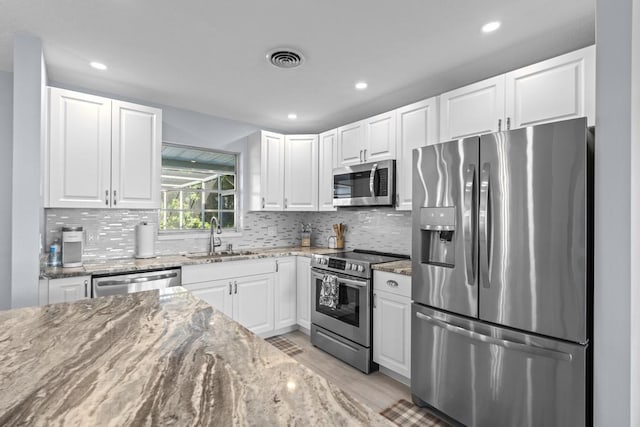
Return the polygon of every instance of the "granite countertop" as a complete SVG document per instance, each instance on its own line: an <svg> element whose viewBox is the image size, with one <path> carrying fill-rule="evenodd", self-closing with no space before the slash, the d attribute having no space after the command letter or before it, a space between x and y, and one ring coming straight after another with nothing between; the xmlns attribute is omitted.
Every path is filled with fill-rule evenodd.
<svg viewBox="0 0 640 427"><path fill-rule="evenodd" d="M208 263L234 261L289 256L310 256L316 253L321 254L339 251L335 249L300 247L280 247L272 248L242 250L233 255L222 255L212 258L190 258L185 255L179 255L159 256L154 258L144 259L127 258L123 259L110 259L97 263L87 263L81 267L74 268L48 267L41 269L40 278L54 279L87 275L115 274L126 272L161 269Z"/></svg>
<svg viewBox="0 0 640 427"><path fill-rule="evenodd" d="M388 421L324 379L180 287L167 289L0 312L0 425L363 425L391 425Z"/></svg>
<svg viewBox="0 0 640 427"><path fill-rule="evenodd" d="M412 272L412 267L411 260L403 260L399 261L395 261L386 263L376 264L372 266L373 269L387 272L405 275L411 276Z"/></svg>

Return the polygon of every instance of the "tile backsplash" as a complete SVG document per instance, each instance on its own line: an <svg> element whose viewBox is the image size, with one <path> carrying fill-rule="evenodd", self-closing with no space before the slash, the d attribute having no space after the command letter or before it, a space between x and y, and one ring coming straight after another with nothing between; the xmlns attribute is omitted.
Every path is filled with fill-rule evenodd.
<svg viewBox="0 0 640 427"><path fill-rule="evenodd" d="M246 212L242 219L243 229L241 235L217 235L222 239L223 247L231 243L235 249L295 246L301 244L300 231L302 223L310 223L313 229L312 245L327 247L327 238L333 234L332 224L341 222L346 224L345 245L347 249L359 248L406 254L411 254L411 212L398 212L391 208L372 209L358 208L341 209L336 212ZM135 225L143 221L158 223L158 210L131 210L65 209L52 208L45 210L46 220L46 248L57 238L61 238L61 230L63 226L82 226L85 231L84 262L92 262L108 259L133 257L135 252ZM208 238L188 238L166 239L156 239L155 249L157 254L164 255L194 252L205 252L208 248Z"/></svg>

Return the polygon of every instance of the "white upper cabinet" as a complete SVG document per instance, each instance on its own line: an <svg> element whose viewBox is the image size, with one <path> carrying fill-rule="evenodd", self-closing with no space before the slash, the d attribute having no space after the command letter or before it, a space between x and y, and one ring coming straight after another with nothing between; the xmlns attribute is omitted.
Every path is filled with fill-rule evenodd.
<svg viewBox="0 0 640 427"><path fill-rule="evenodd" d="M104 191L110 191L111 159L111 103L110 99L49 87L49 122L46 165L49 171L45 175L45 206L50 207L104 208L110 206L110 195Z"/></svg>
<svg viewBox="0 0 640 427"><path fill-rule="evenodd" d="M337 167L337 129L333 129L319 135L318 187L318 211L335 211L336 209L333 205L333 169Z"/></svg>
<svg viewBox="0 0 640 427"><path fill-rule="evenodd" d="M358 122L339 127L337 130L338 154L339 164L342 166L347 166L362 163L363 161L364 139L364 130L363 121Z"/></svg>
<svg viewBox="0 0 640 427"><path fill-rule="evenodd" d="M160 140L162 117L162 113L160 109L118 101L112 101L112 206L120 208L159 208L160 202L161 146Z"/></svg>
<svg viewBox="0 0 640 427"><path fill-rule="evenodd" d="M285 137L284 202L284 209L295 211L317 211L318 207L318 135L288 135Z"/></svg>
<svg viewBox="0 0 640 427"><path fill-rule="evenodd" d="M365 119L361 121L337 128L338 152L338 161L340 166L348 166L361 163L390 159L395 159L396 151L396 111L394 110Z"/></svg>
<svg viewBox="0 0 640 427"><path fill-rule="evenodd" d="M517 128L549 122L587 116L589 125L595 125L595 45L544 61L506 74L506 116L511 128Z"/></svg>
<svg viewBox="0 0 640 427"><path fill-rule="evenodd" d="M396 111L397 117L396 127L397 131L396 194L396 210L412 210L412 182L413 160L413 149L438 142L438 97L434 97L400 108Z"/></svg>
<svg viewBox="0 0 640 427"><path fill-rule="evenodd" d="M283 210L284 206L284 135L268 132L261 132L262 141L261 146L262 169L261 167L262 210Z"/></svg>
<svg viewBox="0 0 640 427"><path fill-rule="evenodd" d="M370 162L389 159L395 159L396 153L396 109L364 120L364 125L365 143L363 155L364 162Z"/></svg>
<svg viewBox="0 0 640 427"><path fill-rule="evenodd" d="M158 109L56 88L49 88L49 127L46 148L46 162L45 207L108 208L158 208L160 203L161 132L162 112Z"/></svg>
<svg viewBox="0 0 640 427"><path fill-rule="evenodd" d="M440 96L440 141L445 141L502 130L512 129L544 123L586 116L589 125L595 125L595 45L575 51L445 93Z"/></svg>
<svg viewBox="0 0 640 427"><path fill-rule="evenodd" d="M447 141L485 133L498 131L502 124L505 108L504 100L505 80L504 75L495 77L460 88L440 95L440 141Z"/></svg>

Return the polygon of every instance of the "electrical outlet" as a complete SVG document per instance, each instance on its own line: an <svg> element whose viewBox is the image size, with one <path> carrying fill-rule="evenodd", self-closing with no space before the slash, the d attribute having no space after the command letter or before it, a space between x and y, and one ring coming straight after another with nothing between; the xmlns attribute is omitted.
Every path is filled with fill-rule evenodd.
<svg viewBox="0 0 640 427"><path fill-rule="evenodd" d="M276 237L277 235L277 226L269 226L267 232L268 230L268 236L272 237Z"/></svg>

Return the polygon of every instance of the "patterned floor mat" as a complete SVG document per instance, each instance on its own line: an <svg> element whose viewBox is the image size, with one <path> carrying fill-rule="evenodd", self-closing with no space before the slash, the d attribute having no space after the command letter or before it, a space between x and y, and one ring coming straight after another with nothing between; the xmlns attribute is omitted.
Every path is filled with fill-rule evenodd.
<svg viewBox="0 0 640 427"><path fill-rule="evenodd" d="M280 336L271 337L265 340L291 357L295 355L303 352L303 349L296 344L286 338Z"/></svg>
<svg viewBox="0 0 640 427"><path fill-rule="evenodd" d="M425 427L447 427L450 425L443 421L426 410L415 405L407 400L401 399L390 407L383 410L380 414L394 423L399 426L406 427L420 426Z"/></svg>

